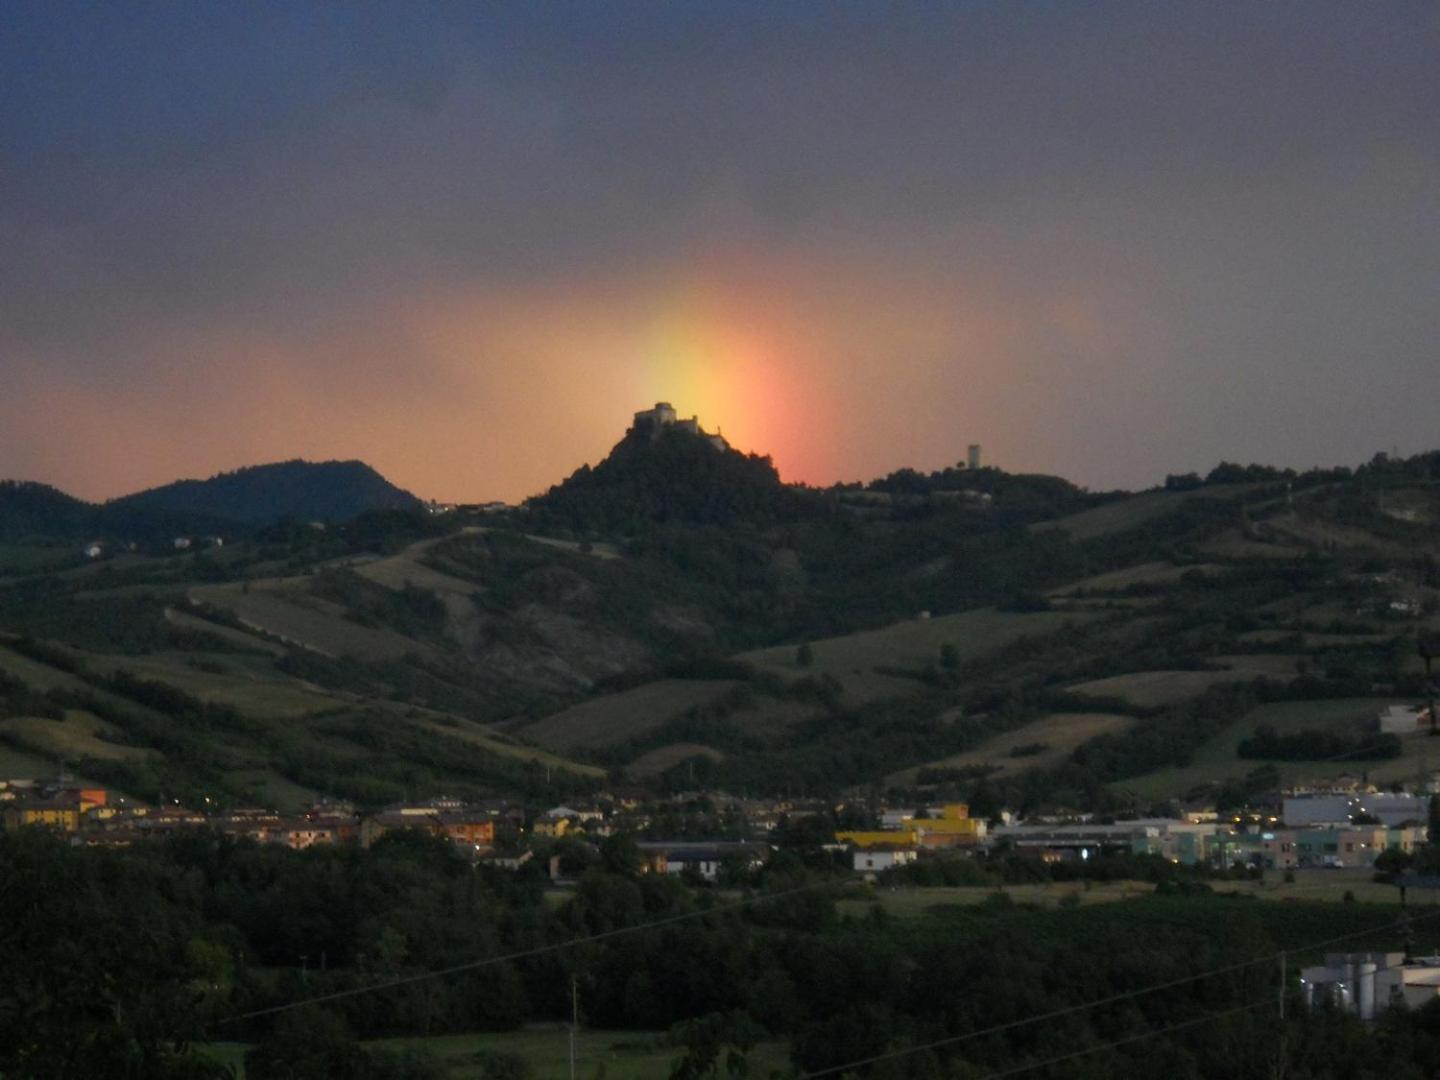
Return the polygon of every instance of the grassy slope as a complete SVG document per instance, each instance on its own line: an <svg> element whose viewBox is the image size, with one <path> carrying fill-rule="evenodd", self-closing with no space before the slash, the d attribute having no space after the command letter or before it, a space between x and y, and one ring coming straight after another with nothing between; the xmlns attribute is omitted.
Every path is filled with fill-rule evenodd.
<svg viewBox="0 0 1440 1080"><path fill-rule="evenodd" d="M430 654L433 648L388 629L362 626L347 619L343 607L309 596L305 589L305 578L293 579L271 579L249 583L248 589L236 584L195 586L189 591L193 599L230 611L242 622L281 639L329 656L352 656L364 660L389 660L401 658L408 653Z"/></svg>
<svg viewBox="0 0 1440 1080"><path fill-rule="evenodd" d="M1260 706L1201 747L1188 767L1162 770L1142 777L1117 782L1112 786L1150 798L1179 797L1202 784L1240 776L1266 763L1237 758L1234 747L1261 723L1269 724L1283 734L1309 728L1325 728L1352 733L1367 730L1378 710L1395 702L1389 698L1357 698L1307 702L1281 702ZM1418 771L1440 769L1440 741L1421 736L1404 741L1404 757L1389 762L1274 762L1284 784L1366 772L1374 783L1413 778Z"/></svg>
<svg viewBox="0 0 1440 1080"><path fill-rule="evenodd" d="M1176 510L1189 500L1199 497L1222 500L1237 498L1262 486L1258 484L1233 484L1229 485L1212 485L1189 491L1153 491L1140 493L1129 498L1106 504L1052 521L1038 523L1031 528L1037 531L1061 528L1074 540L1091 540L1137 528Z"/></svg>
<svg viewBox="0 0 1440 1080"><path fill-rule="evenodd" d="M1044 635L1056 631L1067 622L1080 623L1095 616L1084 612L1009 613L986 608L926 619L909 620L878 629L812 642L813 663L805 669L796 664L796 646L783 646L741 654L741 659L788 679L828 675L840 682L848 702L856 704L891 696L902 696L915 692L913 679L875 672L877 667L919 670L929 663L938 663L941 646L953 643L962 661L981 656L1026 635Z"/></svg>
<svg viewBox="0 0 1440 1080"><path fill-rule="evenodd" d="M600 747L642 736L691 708L714 700L738 683L731 680L689 680L665 679L618 693L601 696L571 707L523 727L516 733L527 740L551 749L563 750Z"/></svg>
<svg viewBox="0 0 1440 1080"><path fill-rule="evenodd" d="M970 751L926 764L939 767L961 767L988 766L994 768L994 775L1055 766L1065 759L1082 743L1095 736L1123 731L1135 722L1134 717L1102 713L1062 713L1049 715L992 737ZM886 782L901 784L913 783L921 765L892 774ZM1038 743L1044 744L1045 750L1038 754L1017 757L1009 756L1012 749Z"/></svg>
<svg viewBox="0 0 1440 1080"><path fill-rule="evenodd" d="M106 738L115 734L113 727L88 712L68 709L62 721L41 717L16 717L0 720L0 733L13 739L22 746L36 753L72 762L84 758L107 760L142 760L156 755L156 751L122 744Z"/></svg>
<svg viewBox="0 0 1440 1080"><path fill-rule="evenodd" d="M1248 682L1259 676L1281 679L1292 678L1296 675L1296 657L1276 653L1215 657L1216 662L1228 665L1224 669L1215 671L1193 670L1136 672L1084 682L1068 687L1072 693L1103 698L1119 698L1139 707L1151 707L1173 704L1199 695L1212 686L1227 682Z"/></svg>

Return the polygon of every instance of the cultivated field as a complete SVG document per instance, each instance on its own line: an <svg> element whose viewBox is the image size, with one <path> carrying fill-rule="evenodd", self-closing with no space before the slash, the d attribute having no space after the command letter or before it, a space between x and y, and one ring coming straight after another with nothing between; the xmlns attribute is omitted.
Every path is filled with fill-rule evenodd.
<svg viewBox="0 0 1440 1080"><path fill-rule="evenodd" d="M1199 497L1214 499L1234 499L1261 486L1257 484L1211 485L1189 491L1152 491L1083 511L1057 520L1037 523L1029 527L1034 531L1065 530L1074 540L1085 541L1136 528L1177 509L1189 500Z"/></svg>
<svg viewBox="0 0 1440 1080"><path fill-rule="evenodd" d="M1133 717L1102 713L1065 713L1050 715L993 737L972 750L901 771L887 778L887 783L913 784L921 767L946 767L961 768L985 766L994 769L992 776L1057 765L1084 742L1099 735L1122 732L1136 721ZM1011 757L1011 750L1043 743L1044 749L1038 753Z"/></svg>
<svg viewBox="0 0 1440 1080"><path fill-rule="evenodd" d="M195 586L189 592L193 599L230 611L243 623L290 643L294 643L329 656L352 656L364 660L393 660L412 652L424 654L432 651L429 646L384 628L361 626L347 619L343 607L311 596L304 589L305 578L250 582L248 590L237 584Z"/></svg>
<svg viewBox="0 0 1440 1080"><path fill-rule="evenodd" d="M1260 706L1201 747L1188 767L1164 769L1145 776L1116 782L1111 786L1150 799L1180 797L1207 784L1240 777L1267 763L1237 758L1235 746L1264 722L1282 733L1318 728L1353 734L1371 730L1376 712L1395 701L1388 698L1357 698L1312 702L1281 702ZM1364 773L1375 783L1411 778L1440 768L1440 741L1418 736L1405 740L1403 757L1389 761L1273 762L1283 785Z"/></svg>
<svg viewBox="0 0 1440 1080"><path fill-rule="evenodd" d="M654 749L636 759L628 765L626 770L629 775L640 778L659 775L687 760L699 757L703 757L716 762L724 760L724 754L710 747L695 743L676 743Z"/></svg>
<svg viewBox="0 0 1440 1080"><path fill-rule="evenodd" d="M522 727L515 733L528 741L556 751L603 747L646 735L687 710L713 701L738 684L735 680L687 680L665 679L584 702Z"/></svg>
<svg viewBox="0 0 1440 1080"><path fill-rule="evenodd" d="M296 718L334 709L344 704L341 699L303 688L297 680L274 671L265 679L239 674L215 672L203 671L188 665L183 658L137 657L115 657L92 654L86 658L89 668L104 675L124 669L139 677L163 682L203 701L230 706L250 715L284 718ZM215 662L224 666L224 658Z"/></svg>
<svg viewBox="0 0 1440 1080"><path fill-rule="evenodd" d="M1062 612L1010 613L988 608L929 618L908 620L875 630L811 642L812 665L802 668L796 662L797 646L787 645L741 654L739 658L788 679L829 674L840 683L849 702L856 703L915 693L916 685L913 679L876 672L877 667L920 671L926 664L938 663L941 647L953 643L962 661L982 656L1025 636L1050 634L1070 622L1078 624L1095 616L1088 613Z"/></svg>
<svg viewBox="0 0 1440 1080"><path fill-rule="evenodd" d="M481 724L452 717L450 722L430 718L429 714L414 717L415 710L407 708L405 722L425 732L454 738L480 747L495 754L534 762L540 765L602 778L606 772L598 767L580 764L543 749L517 743Z"/></svg>
<svg viewBox="0 0 1440 1080"><path fill-rule="evenodd" d="M67 710L63 720L58 721L42 717L16 717L0 720L0 733L35 754L73 762L85 758L104 760L138 760L158 756L158 751L120 744L104 738L115 729L87 711Z"/></svg>
<svg viewBox="0 0 1440 1080"><path fill-rule="evenodd" d="M1178 582L1184 574L1194 571L1209 577L1222 573L1223 567L1210 563L1181 566L1166 562L1152 562L1093 576L1055 590L1051 595L1058 597L1072 596L1082 590L1089 592L1112 592L1136 585L1163 585Z"/></svg>
<svg viewBox="0 0 1440 1080"><path fill-rule="evenodd" d="M181 629L201 632L215 636L239 648L261 652L276 657L283 657L287 651L283 646L266 638L214 622L199 616L182 611L169 606L164 612L166 620Z"/></svg>
<svg viewBox="0 0 1440 1080"><path fill-rule="evenodd" d="M1162 706L1197 697L1212 686L1228 682L1248 682L1259 676L1281 679L1293 679L1296 675L1296 656L1281 654L1250 654L1239 656L1217 657L1215 661L1228 665L1224 670L1210 671L1183 670L1138 672L1104 678L1073 685L1068 688L1072 693L1099 698L1117 698L1142 708Z"/></svg>

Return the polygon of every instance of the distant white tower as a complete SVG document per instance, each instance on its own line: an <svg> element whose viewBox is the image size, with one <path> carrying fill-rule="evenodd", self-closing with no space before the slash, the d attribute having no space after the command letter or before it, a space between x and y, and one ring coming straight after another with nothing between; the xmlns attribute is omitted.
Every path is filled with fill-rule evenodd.
<svg viewBox="0 0 1440 1080"><path fill-rule="evenodd" d="M969 444L967 454L967 465L970 470L978 469L982 467L982 448L980 444Z"/></svg>

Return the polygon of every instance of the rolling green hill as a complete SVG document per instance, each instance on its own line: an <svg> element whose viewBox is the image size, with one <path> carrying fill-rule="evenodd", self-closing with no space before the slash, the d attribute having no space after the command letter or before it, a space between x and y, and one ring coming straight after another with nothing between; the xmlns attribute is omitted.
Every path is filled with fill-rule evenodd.
<svg viewBox="0 0 1440 1080"><path fill-rule="evenodd" d="M1284 715L1286 733L1334 729L1331 702L1417 699L1425 685L1417 649L1435 629L1440 583L1435 456L1314 474L1226 468L1149 493L1093 496L1058 480L985 470L895 474L864 489L806 490L781 486L767 463L681 433L626 439L611 457L522 509L499 514L374 510L338 527L268 526L213 550L139 552L64 565L45 559L44 513L0 577L0 740L19 768L53 756L136 795L189 791L231 801L336 794L377 802L415 790L565 795L616 777L664 788L703 784L756 792L872 790L1040 805L1142 810L1149 800L1227 797L1267 763L1237 757L1232 736L1255 716ZM84 504L12 485L9 497L59 515L84 513ZM1333 773L1332 762L1277 764L1286 779ZM1383 774L1418 767L1407 747ZM288 487L256 501L273 509L290 497ZM1349 717L1346 737L1364 735L1365 718Z"/></svg>

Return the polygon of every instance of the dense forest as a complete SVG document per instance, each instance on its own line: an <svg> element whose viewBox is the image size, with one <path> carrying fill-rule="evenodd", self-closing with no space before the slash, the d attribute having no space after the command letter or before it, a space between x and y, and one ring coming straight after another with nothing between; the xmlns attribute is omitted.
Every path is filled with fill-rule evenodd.
<svg viewBox="0 0 1440 1080"><path fill-rule="evenodd" d="M1274 1077L1425 1077L1440 1066L1440 1006L1387 1014L1369 1034L1348 1014L1300 1007L1294 972L1332 938L1349 935L1358 948L1396 945L1395 909L1362 905L1274 904L1226 896L1224 881L1202 882L1157 859L1088 866L1088 878L1149 876L1161 886L1148 900L1044 910L1026 908L997 893L994 902L897 921L853 898L842 915L816 855L782 851L760 877L734 879L726 892L638 872L633 847L615 838L574 865L579 884L559 906L541 902L542 875L474 870L442 843L396 833L369 850L285 851L199 833L138 851L72 849L44 834L27 831L0 837L0 963L0 1073L8 1077L108 1076L215 1077L224 1073L193 1047L219 1039L249 1041L248 1077L430 1077L443 1075L424 1053L356 1044L352 1031L377 1036L513 1029L525 1022L569 1016L572 979L585 1026L672 1032L676 1077L740 1075L746 1053L764 1039L788 1043L794 1075L819 1075L860 1061L853 1074L878 1077L983 1077L1019 1068L1038 1076ZM1285 1020L1277 1018L1279 950L1293 950ZM484 1076L525 1076L525 1062L496 1057ZM1023 860L976 873L1034 876L1038 864ZM290 1012L290 1005L333 996L335 1000Z"/></svg>

